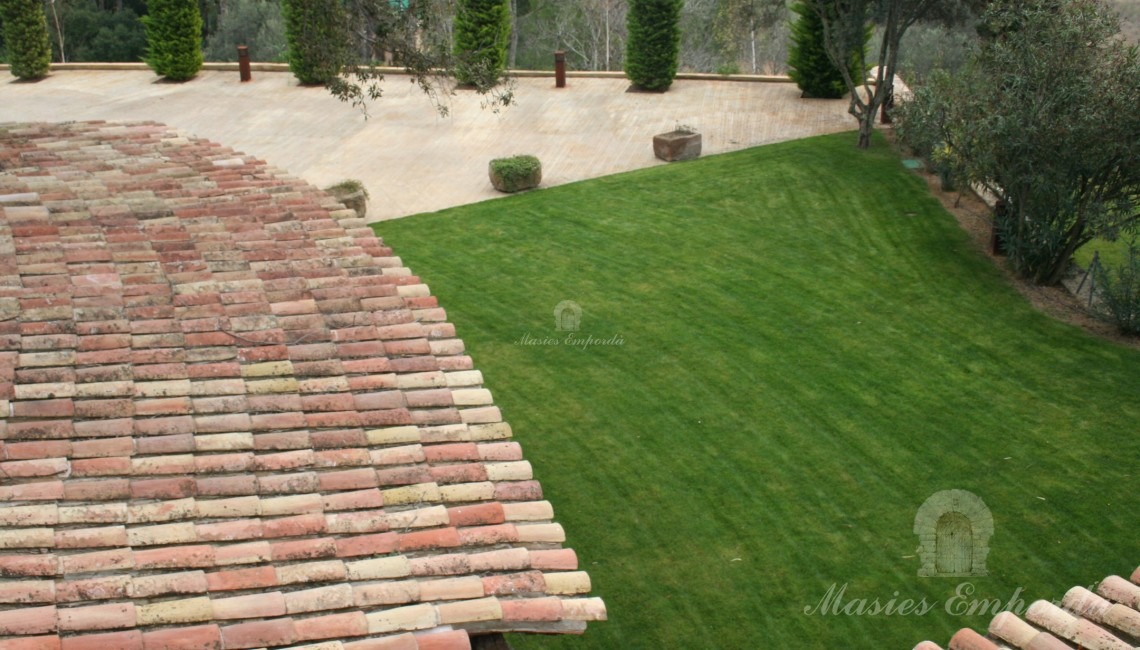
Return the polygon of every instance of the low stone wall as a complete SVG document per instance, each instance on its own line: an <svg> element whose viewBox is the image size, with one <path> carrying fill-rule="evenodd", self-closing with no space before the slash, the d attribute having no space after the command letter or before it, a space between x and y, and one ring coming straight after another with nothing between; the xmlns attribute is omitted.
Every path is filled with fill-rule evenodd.
<svg viewBox="0 0 1140 650"><path fill-rule="evenodd" d="M759 83L792 83L791 78L784 75L748 75L744 74L726 75L707 73L677 73L676 80L724 81ZM72 70L147 71L151 69L144 63L98 62L84 62L80 63L51 63L51 72ZM567 78L625 78L625 73L620 71L567 71ZM290 72L289 67L287 63L253 62L250 69L255 72ZM514 70L508 72L511 76L523 78L553 78L556 73L552 70ZM238 62L205 62L201 70L214 71L238 71ZM403 67L382 66L376 69L386 75L407 74ZM8 71L10 67L8 64L0 64L0 71Z"/></svg>

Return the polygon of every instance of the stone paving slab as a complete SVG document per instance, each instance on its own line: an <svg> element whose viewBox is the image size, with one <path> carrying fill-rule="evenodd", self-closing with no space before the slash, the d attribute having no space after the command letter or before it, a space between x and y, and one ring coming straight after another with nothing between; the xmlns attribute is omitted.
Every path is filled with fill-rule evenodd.
<svg viewBox="0 0 1140 650"><path fill-rule="evenodd" d="M182 84L162 83L149 71L72 70L57 72L39 83L0 82L0 121L153 120L245 151L322 187L347 178L359 178L371 194L369 221L396 218L502 196L488 184L487 163L494 157L533 153L543 162L545 187L662 164L652 154L651 136L685 123L702 131L704 154L720 153L773 142L854 129L845 100L803 100L794 84L680 80L665 94L630 93L625 79L570 78L567 89L555 89L553 78L519 78L515 105L497 114L480 107L481 97L467 90L449 98L450 116L441 118L426 97L404 76L390 76L384 84L384 96L370 107L370 118L329 96L323 88L299 87L290 73L257 72L250 83L241 84L235 71L203 71L195 80Z"/></svg>

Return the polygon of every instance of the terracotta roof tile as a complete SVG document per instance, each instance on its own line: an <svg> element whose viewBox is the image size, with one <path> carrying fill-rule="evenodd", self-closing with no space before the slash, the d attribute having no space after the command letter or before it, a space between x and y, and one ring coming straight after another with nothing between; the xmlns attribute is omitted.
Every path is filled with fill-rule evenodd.
<svg viewBox="0 0 1140 650"><path fill-rule="evenodd" d="M311 187L216 145L176 134L157 124L0 127L0 158L24 161L0 173L0 193L23 205L0 201L0 222L12 235L11 306L0 299L0 494L0 648L252 648L314 643L323 648L469 649L469 634L499 631L579 632L605 614L600 600L577 598L591 589L562 531L482 379L429 289L354 215ZM1082 595L1087 617L1131 625L1130 613ZM1059 629L1093 633L1045 611ZM1110 583L1111 594L1130 593Z"/></svg>
<svg viewBox="0 0 1140 650"><path fill-rule="evenodd" d="M1071 650L1075 647L1091 650L1131 650L1140 636L1140 567L1131 575L1131 582L1118 576L1110 576L1101 582L1094 593L1081 587L1071 589L1058 604L1042 600L1032 603L1022 617L1005 610L993 617L985 636L969 629L962 629L952 637L948 646L952 650L996 650L1000 648L1018 648L1026 650ZM924 641L915 646L915 650L942 650L938 645L930 641Z"/></svg>

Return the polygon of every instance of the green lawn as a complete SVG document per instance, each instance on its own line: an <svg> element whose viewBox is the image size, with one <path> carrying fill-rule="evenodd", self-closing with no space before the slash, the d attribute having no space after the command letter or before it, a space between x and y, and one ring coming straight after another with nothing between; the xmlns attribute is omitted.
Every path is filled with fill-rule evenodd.
<svg viewBox="0 0 1140 650"><path fill-rule="evenodd" d="M1095 254L1099 253L1100 262L1110 269L1114 269L1127 261L1130 238L1127 234L1112 241L1097 239L1090 242L1076 252L1075 261L1084 269L1088 269Z"/></svg>
<svg viewBox="0 0 1140 650"><path fill-rule="evenodd" d="M972 582L975 597L1009 600L1019 588L1025 601L1060 598L1068 588L1137 567L1140 353L1094 339L1034 311L1000 276L881 139L869 153L853 148L854 134L839 134L649 169L381 224L377 231L438 294L513 429L611 616L580 638L514 638L516 648L909 648L926 637L944 644L959 626L985 627L991 615L949 615L945 606L961 583ZM930 494L951 488L970 490L986 501L995 521L987 578L918 578L913 516ZM925 599L936 608L922 616L807 615L833 584L846 585L846 599ZM559 301L574 300L584 309L578 338L621 336L622 346L519 345L521 338L564 340L551 311Z"/></svg>

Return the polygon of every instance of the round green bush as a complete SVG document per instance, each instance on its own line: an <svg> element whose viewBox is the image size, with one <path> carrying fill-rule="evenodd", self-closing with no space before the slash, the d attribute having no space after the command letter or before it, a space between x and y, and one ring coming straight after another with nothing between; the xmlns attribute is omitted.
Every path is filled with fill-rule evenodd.
<svg viewBox="0 0 1140 650"><path fill-rule="evenodd" d="M542 169L541 163L537 157L530 155L521 155L511 157L492 160L489 165L489 172L492 183L498 190L509 193L532 188L538 185L541 180Z"/></svg>

